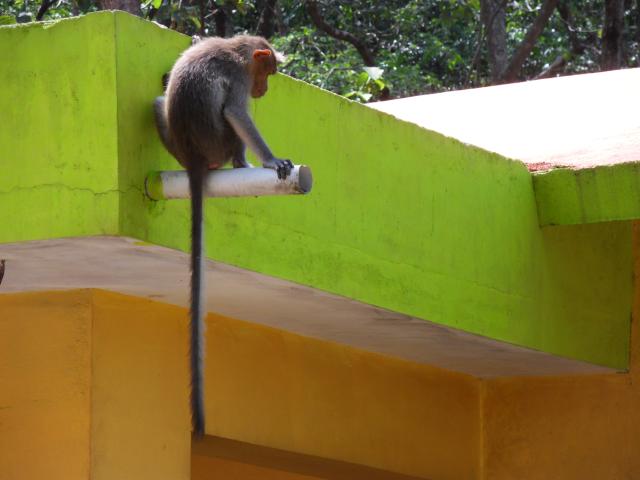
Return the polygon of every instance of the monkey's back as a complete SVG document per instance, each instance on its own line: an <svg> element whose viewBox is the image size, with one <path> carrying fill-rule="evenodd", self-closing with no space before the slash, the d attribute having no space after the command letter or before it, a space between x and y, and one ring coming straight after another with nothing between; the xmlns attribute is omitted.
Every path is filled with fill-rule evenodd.
<svg viewBox="0 0 640 480"><path fill-rule="evenodd" d="M186 50L176 63L171 72L166 94L166 101L168 132L175 146L179 162L186 166L194 159L206 160L209 164L222 165L228 161L231 154L228 147L235 143L236 134L223 116L223 109L228 100L239 101L247 101L236 97L238 91L248 91L249 79L246 66L246 61L241 53L236 50L237 44L233 39L212 38L206 39Z"/></svg>

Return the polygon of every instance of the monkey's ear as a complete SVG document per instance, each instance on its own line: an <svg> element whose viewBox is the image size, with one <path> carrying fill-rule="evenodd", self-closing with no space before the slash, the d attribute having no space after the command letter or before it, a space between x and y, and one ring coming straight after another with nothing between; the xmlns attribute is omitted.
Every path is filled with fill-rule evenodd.
<svg viewBox="0 0 640 480"><path fill-rule="evenodd" d="M267 49L255 49L253 53L253 59L256 60L271 56L272 54L271 50Z"/></svg>

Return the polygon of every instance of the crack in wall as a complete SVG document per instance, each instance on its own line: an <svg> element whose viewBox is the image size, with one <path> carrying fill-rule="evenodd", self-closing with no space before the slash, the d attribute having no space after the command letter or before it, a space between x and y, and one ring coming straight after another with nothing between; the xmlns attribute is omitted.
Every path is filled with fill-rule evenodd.
<svg viewBox="0 0 640 480"><path fill-rule="evenodd" d="M139 187L131 186L125 189L119 189L117 188L99 191L86 187L76 187L64 184L65 183L45 183L29 186L17 186L7 190L0 190L0 195L8 195L22 191L29 191L48 188L57 189L64 189L70 191L88 193L95 196L102 196L116 193L119 194L127 194L133 192L144 194L143 189Z"/></svg>

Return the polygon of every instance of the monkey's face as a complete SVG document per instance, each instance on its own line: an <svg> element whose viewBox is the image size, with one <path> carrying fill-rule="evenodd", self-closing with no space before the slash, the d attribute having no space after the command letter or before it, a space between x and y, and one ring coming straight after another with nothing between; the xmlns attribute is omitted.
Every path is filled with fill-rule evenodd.
<svg viewBox="0 0 640 480"><path fill-rule="evenodd" d="M268 76L276 73L277 71L276 59L274 53L268 49L262 50L255 50L253 54L253 64L250 72L252 79L251 96L254 98L258 98L264 96L268 89Z"/></svg>

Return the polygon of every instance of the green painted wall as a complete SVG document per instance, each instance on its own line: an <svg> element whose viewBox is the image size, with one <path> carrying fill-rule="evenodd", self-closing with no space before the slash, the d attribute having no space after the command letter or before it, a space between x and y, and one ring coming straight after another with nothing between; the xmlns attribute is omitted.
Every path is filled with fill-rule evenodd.
<svg viewBox="0 0 640 480"><path fill-rule="evenodd" d="M116 116L114 17L102 14L86 16L85 21L67 20L52 24L41 23L0 28L0 125L0 224L0 242L90 234L118 234L118 200Z"/></svg>
<svg viewBox="0 0 640 480"><path fill-rule="evenodd" d="M115 14L117 79L118 133L118 168L121 193L119 224L121 234L152 240L148 232L140 228L153 223L156 211L161 205L148 201L144 193L144 179L150 170L177 169L177 162L167 154L158 139L154 124L152 103L155 97L162 94L161 76L170 70L177 56L190 45L190 38L162 28L155 24L127 14Z"/></svg>
<svg viewBox="0 0 640 480"><path fill-rule="evenodd" d="M577 169L561 168L533 175L540 225L565 225L636 219L640 218L640 163L624 163L591 168ZM640 162L640 151L637 158Z"/></svg>
<svg viewBox="0 0 640 480"><path fill-rule="evenodd" d="M523 164L465 145L281 75L272 82L269 95L253 105L256 120L275 153L312 166L315 184L309 196L208 200L206 210L207 253L212 258L312 286L425 319L542 350L621 368L627 367L632 288L631 223L625 222L539 229L532 177ZM117 169L120 202L115 201L120 234L184 250L188 248L188 201L149 201L141 192L147 171L178 168L174 160L162 149L153 129L151 103L160 90L160 78L189 39L122 13L103 13L71 21L82 29L115 31L117 76L117 139L118 158L104 164ZM84 124L91 124L91 116L83 115ZM100 173L112 179L111 170ZM116 21L110 28L105 19Z"/></svg>

